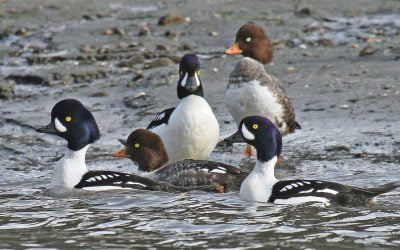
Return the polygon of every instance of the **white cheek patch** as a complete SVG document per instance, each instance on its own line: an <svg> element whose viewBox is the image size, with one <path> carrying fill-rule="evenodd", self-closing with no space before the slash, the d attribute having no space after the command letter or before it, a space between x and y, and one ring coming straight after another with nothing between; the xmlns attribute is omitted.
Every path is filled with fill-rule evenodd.
<svg viewBox="0 0 400 250"><path fill-rule="evenodd" d="M250 132L244 124L243 124L241 129L242 131L242 133L245 139L250 140L254 140L255 138L254 134Z"/></svg>
<svg viewBox="0 0 400 250"><path fill-rule="evenodd" d="M198 87L200 86L200 81L197 73L195 73L195 79L197 88Z"/></svg>
<svg viewBox="0 0 400 250"><path fill-rule="evenodd" d="M188 73L185 73L185 75L181 82L181 86L184 87L186 84L187 79L188 75Z"/></svg>
<svg viewBox="0 0 400 250"><path fill-rule="evenodd" d="M55 118L55 127L57 131L62 132L66 132L67 130L67 128L57 119L59 118Z"/></svg>

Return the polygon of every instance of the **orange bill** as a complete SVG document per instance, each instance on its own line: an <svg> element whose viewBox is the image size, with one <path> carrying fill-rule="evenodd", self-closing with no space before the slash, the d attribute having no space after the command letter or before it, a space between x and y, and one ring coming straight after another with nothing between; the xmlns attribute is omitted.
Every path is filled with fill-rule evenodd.
<svg viewBox="0 0 400 250"><path fill-rule="evenodd" d="M128 155L126 150L124 149L122 150L121 150L113 154L114 157L124 158L128 158Z"/></svg>
<svg viewBox="0 0 400 250"><path fill-rule="evenodd" d="M242 54L243 52L239 46L239 45L237 42L235 43L229 48L224 52L227 54L232 54L230 55L237 54Z"/></svg>

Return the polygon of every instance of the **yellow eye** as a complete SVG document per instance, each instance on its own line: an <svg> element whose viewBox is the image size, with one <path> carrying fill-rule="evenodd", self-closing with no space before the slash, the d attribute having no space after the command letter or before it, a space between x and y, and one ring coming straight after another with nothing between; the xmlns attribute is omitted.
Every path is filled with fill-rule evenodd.
<svg viewBox="0 0 400 250"><path fill-rule="evenodd" d="M66 119L64 120L67 122L69 122L73 119L69 116L68 116L64 118Z"/></svg>
<svg viewBox="0 0 400 250"><path fill-rule="evenodd" d="M197 71L198 76L200 76L200 70Z"/></svg>
<svg viewBox="0 0 400 250"><path fill-rule="evenodd" d="M252 128L256 130L258 129L259 125L257 124L253 124Z"/></svg>
<svg viewBox="0 0 400 250"><path fill-rule="evenodd" d="M139 143L135 143L134 146L135 148L139 148L140 146L140 144Z"/></svg>

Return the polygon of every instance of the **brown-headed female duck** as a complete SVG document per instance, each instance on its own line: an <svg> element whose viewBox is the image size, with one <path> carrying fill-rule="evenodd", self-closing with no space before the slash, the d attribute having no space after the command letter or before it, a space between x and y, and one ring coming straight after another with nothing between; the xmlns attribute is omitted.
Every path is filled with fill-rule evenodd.
<svg viewBox="0 0 400 250"><path fill-rule="evenodd" d="M163 181L178 186L199 186L214 185L216 188L210 191L219 192L225 192L238 191L242 182L247 176L249 172L240 169L233 166L217 162L202 160L195 160L187 159L166 165L169 159L161 139L157 134L145 129L137 129L130 134L127 140L119 140L126 148L115 153L114 156L124 158L130 158L133 162L137 163L139 171L144 172L146 177L155 180Z"/></svg>
<svg viewBox="0 0 400 250"><path fill-rule="evenodd" d="M229 111L238 125L244 117L255 115L266 117L274 122L283 136L293 132L297 129L300 129L300 125L296 122L295 117L294 109L282 86L280 81L275 77L267 73L261 63L266 63L271 61L273 57L273 48L269 39L263 28L253 23L249 23L242 26L237 32L235 44L224 52L228 54L241 54L245 57L237 63L233 71L231 72L225 96L225 103ZM246 149L246 155L254 155L249 144Z"/></svg>

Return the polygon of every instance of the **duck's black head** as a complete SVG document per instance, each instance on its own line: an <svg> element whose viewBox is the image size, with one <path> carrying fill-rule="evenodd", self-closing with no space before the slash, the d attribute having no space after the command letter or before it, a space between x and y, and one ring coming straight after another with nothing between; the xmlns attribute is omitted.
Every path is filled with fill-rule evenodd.
<svg viewBox="0 0 400 250"><path fill-rule="evenodd" d="M74 99L65 99L58 102L53 108L51 112L51 123L36 130L41 133L55 134L67 140L69 149L76 151L81 149L87 145L92 143L99 139L100 137L99 129L93 116L89 110L84 107L82 103Z"/></svg>
<svg viewBox="0 0 400 250"><path fill-rule="evenodd" d="M268 161L276 156L280 156L282 147L282 142L281 135L278 129L269 119L259 116L248 116L241 121L237 132L226 139L225 140L232 143L244 142L249 144L255 147L257 151L257 159L261 161Z"/></svg>
<svg viewBox="0 0 400 250"><path fill-rule="evenodd" d="M198 57L194 54L186 54L181 58L179 66L179 79L177 89L178 97L181 99L185 97L190 95L194 95L203 96L203 89L199 74L200 70L200 63Z"/></svg>
<svg viewBox="0 0 400 250"><path fill-rule="evenodd" d="M168 156L163 143L160 137L156 134L148 130L144 129L137 129L129 135L127 140L119 140L125 147L125 149L119 151L114 154L115 157L125 158L129 158L138 164L139 170L146 172L154 171L161 167L168 162Z"/></svg>

